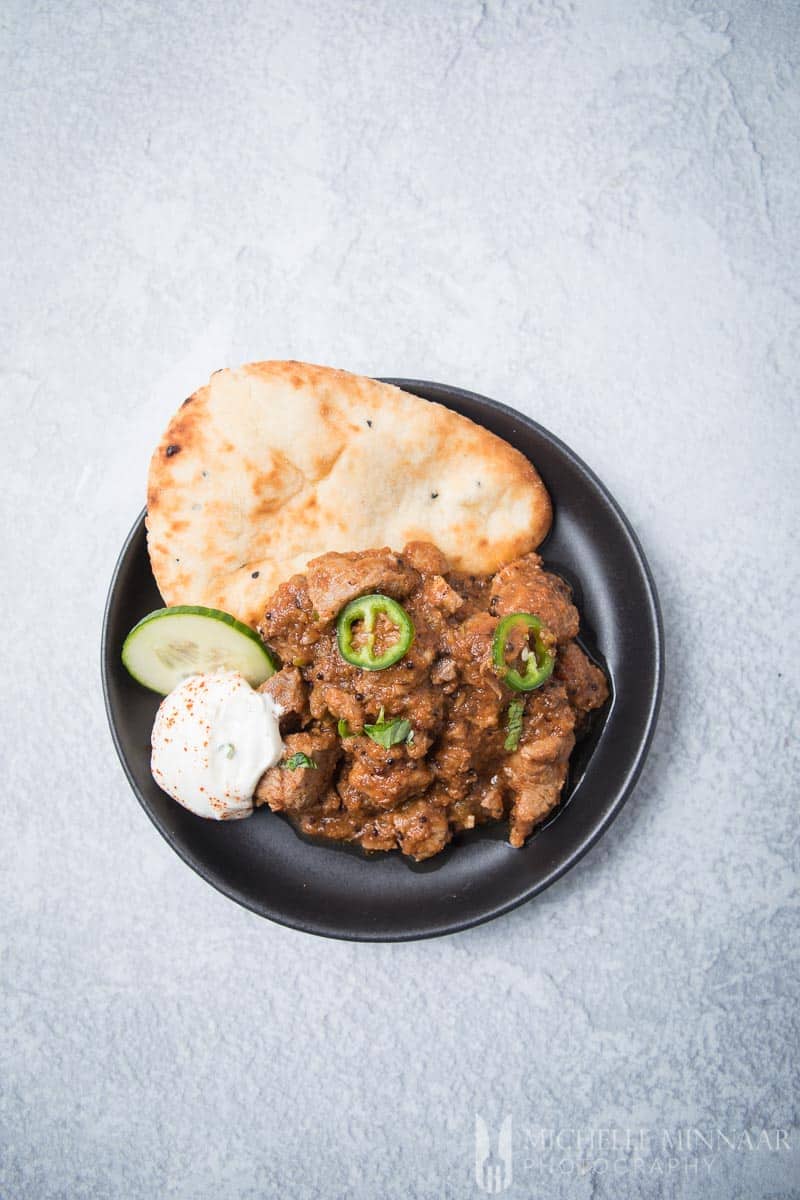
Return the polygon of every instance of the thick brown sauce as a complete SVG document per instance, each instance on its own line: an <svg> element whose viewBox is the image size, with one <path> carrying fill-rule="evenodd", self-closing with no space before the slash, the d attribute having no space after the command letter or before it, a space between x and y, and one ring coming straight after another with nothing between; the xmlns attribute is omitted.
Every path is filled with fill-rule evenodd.
<svg viewBox="0 0 800 1200"><path fill-rule="evenodd" d="M314 769L275 767L264 773L256 791L256 802L286 813L303 834L358 844L370 851L399 849L419 861L441 851L455 833L491 821L508 820L510 844L518 847L559 801L576 735L608 697L607 680L576 643L580 621L566 583L544 570L537 554L529 554L488 577L451 573L442 554L429 543L410 543L400 555L385 549L322 556L278 589L268 604L259 632L285 665L263 687L282 705L281 729L289 755L303 753L316 764ZM350 599L371 592L382 592L401 603L414 622L415 638L405 658L383 671L368 671L347 663L338 651L335 616ZM501 682L492 663L492 639L499 619L512 611L538 614L558 647L554 673L543 686L525 695ZM363 733L365 723L377 722L382 708L386 719L408 719L414 732L412 741L385 748ZM518 750L505 750L510 702L526 701ZM391 630L383 629L380 641L391 641ZM340 737L340 720L352 736Z"/></svg>

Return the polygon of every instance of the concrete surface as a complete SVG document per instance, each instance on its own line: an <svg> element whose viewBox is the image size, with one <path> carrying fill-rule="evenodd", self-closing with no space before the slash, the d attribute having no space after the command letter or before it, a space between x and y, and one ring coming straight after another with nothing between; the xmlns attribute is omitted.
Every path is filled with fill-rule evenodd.
<svg viewBox="0 0 800 1200"><path fill-rule="evenodd" d="M512 1117L510 1197L787 1197L800 1195L798 1099L797 571L798 171L800 8L791 0L455 2L63 2L7 0L0 15L3 179L1 192L4 818L1 1197L213 1200L475 1196L476 1113L501 1167L500 1121ZM129 793L106 730L97 671L101 610L115 555L142 501L147 457L171 410L217 366L271 355L452 382L495 396L537 417L588 461L625 507L648 552L665 608L669 677L659 735L634 800L589 858L539 900L492 924L444 940L392 947L328 943L272 926L217 895L172 855Z"/></svg>

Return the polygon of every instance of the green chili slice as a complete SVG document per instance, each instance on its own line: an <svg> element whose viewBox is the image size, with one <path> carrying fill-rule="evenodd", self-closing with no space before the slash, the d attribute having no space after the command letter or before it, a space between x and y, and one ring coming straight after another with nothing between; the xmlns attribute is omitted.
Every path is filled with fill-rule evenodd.
<svg viewBox="0 0 800 1200"><path fill-rule="evenodd" d="M365 670L382 670L397 663L408 652L414 637L414 627L410 617L400 604L387 596L376 593L357 598L346 605L338 615L336 625L339 651L346 661ZM383 617L396 631L396 638L382 650L376 649L376 637L379 617Z"/></svg>
<svg viewBox="0 0 800 1200"><path fill-rule="evenodd" d="M545 683L552 673L555 662L554 640L535 614L521 612L510 614L502 618L498 624L494 635L492 651L493 664L500 678L510 687L518 691L532 691ZM507 662L509 636L520 626L531 632L521 655L524 662L524 669L520 671Z"/></svg>

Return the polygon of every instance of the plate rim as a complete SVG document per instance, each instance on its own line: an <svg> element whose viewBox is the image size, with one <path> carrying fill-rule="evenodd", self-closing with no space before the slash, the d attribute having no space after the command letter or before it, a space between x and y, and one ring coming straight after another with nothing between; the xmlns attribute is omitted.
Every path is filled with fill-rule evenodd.
<svg viewBox="0 0 800 1200"><path fill-rule="evenodd" d="M457 918L425 929L406 930L399 933L342 932L313 925L303 920L290 920L245 898L218 878L213 878L203 861L192 854L180 840L161 827L144 798L119 737L109 689L110 663L109 626L118 580L133 542L140 534L147 513L143 506L124 540L112 571L103 612L100 650L102 691L106 716L116 754L133 793L147 817L177 856L209 885L250 912L291 930L333 940L373 943L407 942L442 937L485 924L532 900L574 867L592 848L619 815L637 784L653 741L663 695L665 662L663 618L656 584L641 542L625 512L600 478L562 439L525 413L485 395L450 384L399 376L377 376L373 378L418 395L417 388L436 395L435 402L447 404L441 397L461 397L535 429L536 433L555 446L600 492L623 529L646 583L650 623L654 639L653 678L645 729L622 786L602 819L592 826L592 830L551 869L516 896L491 907L477 916Z"/></svg>

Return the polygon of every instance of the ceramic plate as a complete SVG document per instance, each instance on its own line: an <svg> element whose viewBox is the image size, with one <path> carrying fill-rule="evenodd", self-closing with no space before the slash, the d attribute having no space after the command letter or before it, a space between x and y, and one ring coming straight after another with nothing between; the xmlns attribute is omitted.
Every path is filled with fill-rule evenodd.
<svg viewBox="0 0 800 1200"><path fill-rule="evenodd" d="M442 404L495 432L527 456L539 471L554 503L554 524L541 550L546 567L569 580L581 617L581 643L608 673L613 696L574 751L561 805L520 850L505 842L505 826L487 827L456 836L444 852L417 865L395 853L368 856L356 848L303 841L284 818L262 809L246 820L226 823L209 822L186 811L157 788L149 769L150 733L159 698L135 683L121 664L120 653L125 635L141 616L162 604L148 563L143 512L138 518L122 550L112 578L104 620L102 666L105 701L115 745L134 792L156 827L181 858L219 891L266 918L310 933L342 939L388 941L430 937L460 930L498 916L533 897L573 866L610 825L632 790L645 758L657 718L663 671L663 637L655 587L640 545L620 508L587 466L563 443L527 417L485 397L446 385L390 378L405 390Z"/></svg>

